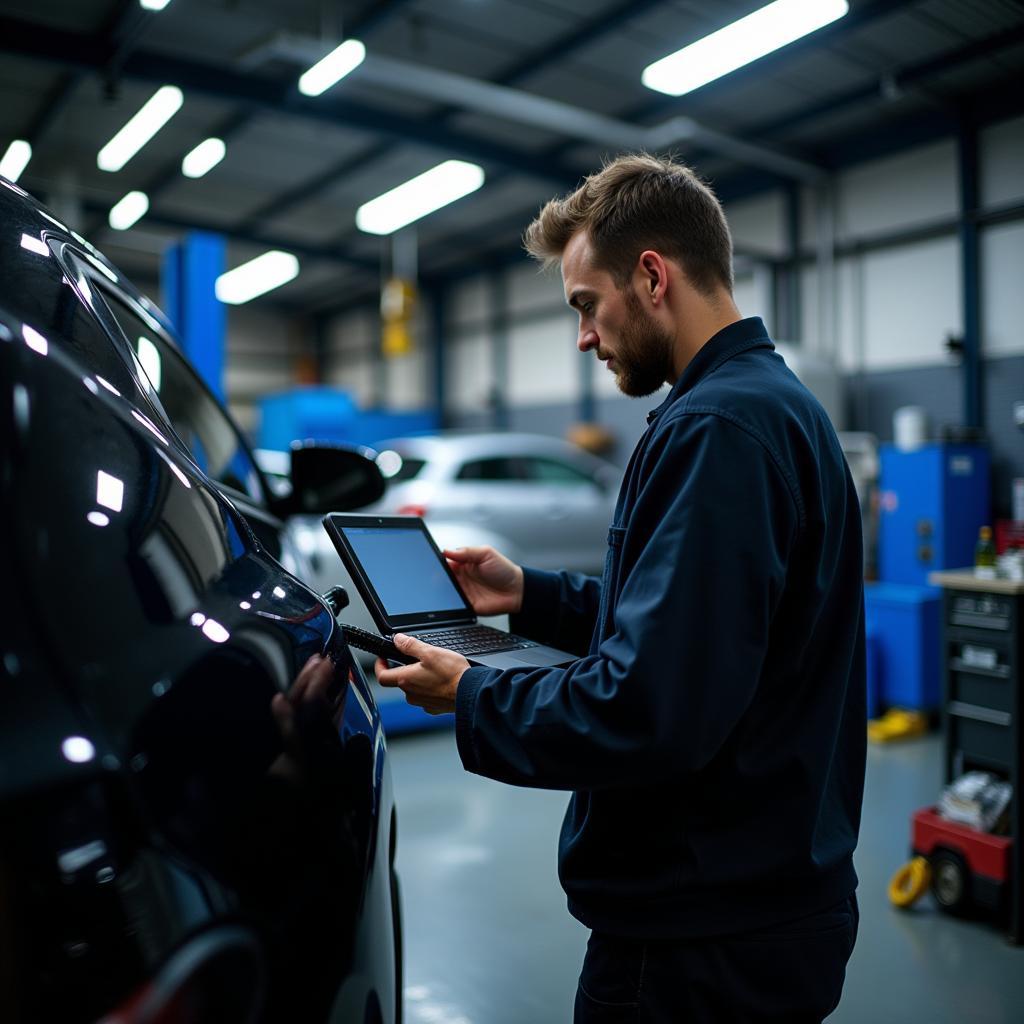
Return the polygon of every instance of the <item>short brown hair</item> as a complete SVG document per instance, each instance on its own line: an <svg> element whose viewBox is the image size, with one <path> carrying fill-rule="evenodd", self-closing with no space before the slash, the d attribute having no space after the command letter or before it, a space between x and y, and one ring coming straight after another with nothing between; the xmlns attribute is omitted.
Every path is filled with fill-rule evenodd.
<svg viewBox="0 0 1024 1024"><path fill-rule="evenodd" d="M687 165L639 152L620 156L606 163L600 171L587 177L579 188L563 197L550 200L524 233L523 242L528 253L548 267L559 261L570 239L582 228L587 231L595 256L596 265L610 273L620 288L628 282L641 252L651 248L678 262L695 288L708 295L723 286L731 293L733 284L731 236L721 206L713 192Z"/></svg>

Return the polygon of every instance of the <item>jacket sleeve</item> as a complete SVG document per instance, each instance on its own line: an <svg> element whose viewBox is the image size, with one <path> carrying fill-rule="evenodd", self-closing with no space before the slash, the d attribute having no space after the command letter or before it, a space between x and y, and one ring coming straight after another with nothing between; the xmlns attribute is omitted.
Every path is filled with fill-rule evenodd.
<svg viewBox="0 0 1024 1024"><path fill-rule="evenodd" d="M794 495L770 451L743 427L718 414L684 414L667 423L652 442L641 470L644 475L614 571L622 586L598 651L562 669L493 670L475 667L464 673L457 692L457 744L466 769L513 784L560 789L597 789L698 771L716 754L748 707L759 683L773 615L785 584L786 566L801 523Z"/></svg>
<svg viewBox="0 0 1024 1024"><path fill-rule="evenodd" d="M549 572L524 568L524 589L522 611L510 617L510 628L512 632L581 656L589 650L596 622L600 598L600 580L577 573Z"/></svg>

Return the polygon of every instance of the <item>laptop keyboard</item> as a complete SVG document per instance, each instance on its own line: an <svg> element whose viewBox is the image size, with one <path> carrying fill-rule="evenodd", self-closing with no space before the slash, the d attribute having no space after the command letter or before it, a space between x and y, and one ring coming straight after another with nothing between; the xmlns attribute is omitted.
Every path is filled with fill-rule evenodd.
<svg viewBox="0 0 1024 1024"><path fill-rule="evenodd" d="M486 626L466 626L453 629L438 630L415 633L416 637L429 644L451 650L464 655L476 655L494 653L511 650L524 649L538 646L535 642Z"/></svg>

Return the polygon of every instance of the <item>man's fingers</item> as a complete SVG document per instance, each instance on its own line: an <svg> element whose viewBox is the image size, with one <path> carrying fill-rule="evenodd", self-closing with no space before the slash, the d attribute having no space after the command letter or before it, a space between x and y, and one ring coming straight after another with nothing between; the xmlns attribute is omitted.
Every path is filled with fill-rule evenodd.
<svg viewBox="0 0 1024 1024"><path fill-rule="evenodd" d="M283 739L287 743L292 739L295 730L294 721L294 710L292 705L284 694L278 693L272 698L271 711Z"/></svg>
<svg viewBox="0 0 1024 1024"><path fill-rule="evenodd" d="M453 562L461 564L474 564L478 563L484 559L490 549L485 546L479 546L477 547L465 547L454 549L444 549L443 553L446 558Z"/></svg>
<svg viewBox="0 0 1024 1024"><path fill-rule="evenodd" d="M404 634L398 633L393 635L392 639L395 645L402 653L415 658L419 661L424 661L435 648L414 637Z"/></svg>

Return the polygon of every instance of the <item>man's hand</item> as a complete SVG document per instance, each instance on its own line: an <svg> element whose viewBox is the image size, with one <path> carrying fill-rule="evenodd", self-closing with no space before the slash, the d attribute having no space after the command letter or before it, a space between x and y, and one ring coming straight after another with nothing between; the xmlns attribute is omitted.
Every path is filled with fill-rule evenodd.
<svg viewBox="0 0 1024 1024"><path fill-rule="evenodd" d="M445 558L478 615L492 615L518 613L522 606L524 584L523 569L489 546L462 548L444 551Z"/></svg>
<svg viewBox="0 0 1024 1024"><path fill-rule="evenodd" d="M402 653L418 659L416 664L391 668L381 659L376 660L375 673L381 686L398 687L404 693L409 704L420 707L432 715L454 712L458 683L464 671L470 667L466 658L452 651L430 645L404 634L395 634L393 638L395 645Z"/></svg>

